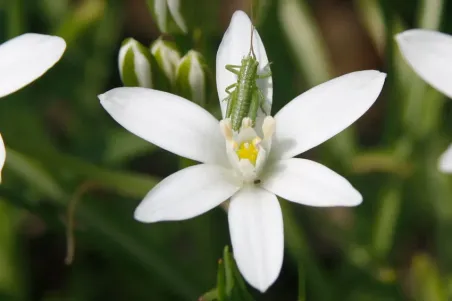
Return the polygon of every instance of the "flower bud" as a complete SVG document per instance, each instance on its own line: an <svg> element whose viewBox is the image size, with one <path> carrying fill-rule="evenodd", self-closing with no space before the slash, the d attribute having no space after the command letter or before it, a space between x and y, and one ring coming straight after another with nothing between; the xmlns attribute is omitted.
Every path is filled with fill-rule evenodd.
<svg viewBox="0 0 452 302"><path fill-rule="evenodd" d="M160 38L151 45L151 53L155 60L160 70L165 76L171 84L171 86L174 86L176 74L176 69L179 63L180 59L180 54L175 43L169 41L165 41Z"/></svg>
<svg viewBox="0 0 452 302"><path fill-rule="evenodd" d="M128 38L123 42L119 52L118 61L120 76L124 86L152 88L152 79L151 56L148 49L140 43L132 38Z"/></svg>
<svg viewBox="0 0 452 302"><path fill-rule="evenodd" d="M176 70L176 83L177 93L182 96L202 106L206 104L208 80L207 67L201 54L195 51L191 50L180 60Z"/></svg>
<svg viewBox="0 0 452 302"><path fill-rule="evenodd" d="M179 32L187 33L188 31L186 21L181 11L182 0L148 0L147 3L150 10L161 32L166 33L181 33Z"/></svg>

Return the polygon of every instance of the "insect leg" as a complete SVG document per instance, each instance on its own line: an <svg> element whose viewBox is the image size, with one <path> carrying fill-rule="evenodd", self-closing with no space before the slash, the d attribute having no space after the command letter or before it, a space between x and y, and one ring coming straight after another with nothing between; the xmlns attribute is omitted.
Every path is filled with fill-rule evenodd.
<svg viewBox="0 0 452 302"><path fill-rule="evenodd" d="M260 90L256 87L253 91L248 116L251 120L252 122L252 126L254 127L257 115L257 112L259 108L261 102L259 92Z"/></svg>
<svg viewBox="0 0 452 302"><path fill-rule="evenodd" d="M265 71L266 69L266 72L257 75L257 78L261 79L263 78L267 78L271 76L272 74L272 73L269 67L270 67L271 63L270 61L263 69Z"/></svg>
<svg viewBox="0 0 452 302"><path fill-rule="evenodd" d="M225 66L226 69L231 72L237 75L239 75L239 73L240 71L236 69L240 69L242 67L239 65L229 65L229 64Z"/></svg>
<svg viewBox="0 0 452 302"><path fill-rule="evenodd" d="M236 95L236 91L233 91L225 100L229 101L228 102L227 106L226 113L225 117L228 118L230 117L233 109L236 103L236 99L237 99Z"/></svg>
<svg viewBox="0 0 452 302"><path fill-rule="evenodd" d="M232 84L226 87L225 92L229 94L233 93L230 91L231 89L236 87L237 85L237 83L233 83L235 84Z"/></svg>
<svg viewBox="0 0 452 302"><path fill-rule="evenodd" d="M231 84L233 85L228 85L230 86L226 87L225 92L228 93L228 96L221 100L224 102L224 101L228 101L231 97L231 95L234 91L231 92L230 89L234 88L237 84Z"/></svg>
<svg viewBox="0 0 452 302"><path fill-rule="evenodd" d="M265 115L269 115L269 113L267 113L264 107L265 103L265 97L262 92L258 87L257 89L259 96L259 102L260 108Z"/></svg>

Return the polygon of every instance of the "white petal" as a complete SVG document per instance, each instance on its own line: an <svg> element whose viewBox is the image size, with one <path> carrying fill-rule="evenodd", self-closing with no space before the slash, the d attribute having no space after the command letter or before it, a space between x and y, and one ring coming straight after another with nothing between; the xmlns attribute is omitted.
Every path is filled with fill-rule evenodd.
<svg viewBox="0 0 452 302"><path fill-rule="evenodd" d="M142 222L152 222L188 219L202 214L219 205L230 197L239 190L240 186L232 175L231 171L219 166L202 164L186 168L175 173L166 178L150 191L137 208L134 215L135 219Z"/></svg>
<svg viewBox="0 0 452 302"><path fill-rule="evenodd" d="M452 36L435 31L420 29L412 29L397 35L396 38L401 52L408 63L415 71L418 75L435 88L452 99L452 86L450 80L452 77Z"/></svg>
<svg viewBox="0 0 452 302"><path fill-rule="evenodd" d="M262 180L261 186L267 190L285 199L298 203L306 205L320 207L343 206L356 206L362 202L362 196L346 179L328 168L318 163L304 159L293 158L279 161L268 167Z"/></svg>
<svg viewBox="0 0 452 302"><path fill-rule="evenodd" d="M275 117L276 127L271 157L276 158L291 158L324 142L346 128L366 112L378 97L383 86L386 74L377 71L369 70L350 73L334 79L310 89L293 100L280 110Z"/></svg>
<svg viewBox="0 0 452 302"><path fill-rule="evenodd" d="M247 282L262 292L266 291L270 285L274 283L280 272L283 260L284 240L282 212L278 201L275 195L259 188L255 187L246 187L233 196L229 205L228 216L230 233L234 256L240 271Z"/></svg>
<svg viewBox="0 0 452 302"><path fill-rule="evenodd" d="M225 91L226 87L237 82L237 76L225 69L225 65L241 65L241 60L248 55L250 50L251 30L252 23L247 15L242 11L236 11L233 15L229 26L223 37L217 53L216 64L216 77L219 100L222 111L223 119L225 116L227 102L223 101L228 95ZM253 46L259 65L258 73L261 74L270 68L264 68L268 64L268 60L264 46L257 30L254 30L253 39ZM264 107L268 114L270 113L272 102L273 87L272 82L272 77L257 80L258 85L266 99ZM263 113L261 111L259 115Z"/></svg>
<svg viewBox="0 0 452 302"><path fill-rule="evenodd" d="M18 90L41 76L59 60L64 52L66 45L65 41L60 37L29 33L9 40L0 46L0 98Z"/></svg>
<svg viewBox="0 0 452 302"><path fill-rule="evenodd" d="M0 183L1 181L1 172L5 162L6 156L6 152L3 140L1 134L0 137Z"/></svg>
<svg viewBox="0 0 452 302"><path fill-rule="evenodd" d="M142 138L164 149L181 156L205 163L228 164L225 152L225 142L220 130L219 123L212 115L198 105L178 96L164 92L150 89L133 87L125 87L111 90L99 96L101 103L107 112L120 124L129 131Z"/></svg>
<svg viewBox="0 0 452 302"><path fill-rule="evenodd" d="M445 173L452 173L452 144L451 144L444 153L440 156L438 166L439 170Z"/></svg>

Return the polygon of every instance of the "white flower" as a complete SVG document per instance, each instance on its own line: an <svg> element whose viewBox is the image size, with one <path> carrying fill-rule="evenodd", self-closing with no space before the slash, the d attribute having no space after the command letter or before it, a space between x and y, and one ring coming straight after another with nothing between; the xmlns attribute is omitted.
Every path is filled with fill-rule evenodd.
<svg viewBox="0 0 452 302"><path fill-rule="evenodd" d="M447 97L452 98L452 87L451 83L452 75L452 36L435 31L422 29L411 29L397 35L396 39L402 54L407 62L420 77L436 89L446 95ZM452 143L445 152L441 156L438 162L438 166L441 171L448 173L452 173Z"/></svg>
<svg viewBox="0 0 452 302"><path fill-rule="evenodd" d="M167 177L150 191L135 211L135 219L144 222L188 219L204 213L230 199L228 214L230 233L235 259L244 278L253 286L263 292L277 279L282 265L284 244L282 214L276 195L296 203L312 206L355 206L362 202L361 194L344 178L322 165L309 160L293 157L322 143L349 126L371 106L381 91L386 75L376 71L362 71L345 75L318 86L297 97L273 117L261 117L255 129L250 127L250 121L245 119L239 133L232 132L228 118L219 122L208 112L194 103L172 94L144 88L117 88L99 96L104 109L120 124L133 133L173 153L203 163L186 168ZM242 57L248 53L249 47L251 22L245 13L236 11L220 46L217 57L217 83L220 100L225 87L237 80L224 69L224 64L239 64ZM254 47L258 60L264 65L268 61L259 35L255 32ZM267 103L272 104L271 78L260 83Z"/></svg>
<svg viewBox="0 0 452 302"><path fill-rule="evenodd" d="M31 33L27 33L12 39L0 45L0 98L8 95L20 89L40 77L60 59L66 47L65 41L61 38L57 37ZM0 173L5 161L5 148L0 135Z"/></svg>

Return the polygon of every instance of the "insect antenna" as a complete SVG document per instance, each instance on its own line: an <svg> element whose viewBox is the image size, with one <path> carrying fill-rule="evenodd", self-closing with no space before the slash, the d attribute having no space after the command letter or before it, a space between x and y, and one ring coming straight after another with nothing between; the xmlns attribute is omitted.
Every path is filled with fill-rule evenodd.
<svg viewBox="0 0 452 302"><path fill-rule="evenodd" d="M250 49L250 55L251 53L253 57L256 58L255 52L254 51L253 42L254 28L255 30L254 23L253 5L253 1L251 1L251 26Z"/></svg>

